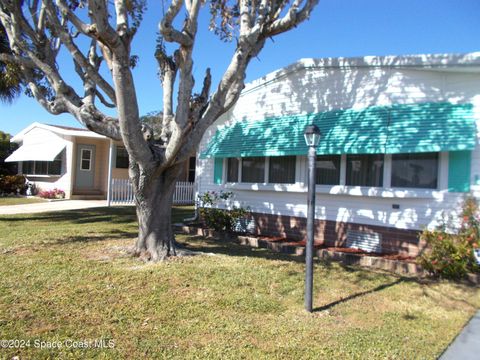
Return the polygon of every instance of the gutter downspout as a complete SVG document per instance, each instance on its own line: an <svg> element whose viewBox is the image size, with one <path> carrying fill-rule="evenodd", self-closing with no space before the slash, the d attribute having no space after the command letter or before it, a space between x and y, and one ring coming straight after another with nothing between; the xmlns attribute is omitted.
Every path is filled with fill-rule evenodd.
<svg viewBox="0 0 480 360"><path fill-rule="evenodd" d="M189 218L185 218L182 220L186 223L191 222L195 222L199 219L198 204L196 200L195 201L195 203L194 216ZM198 195L198 184L196 180L194 184L195 188L194 195L195 199L197 199Z"/></svg>

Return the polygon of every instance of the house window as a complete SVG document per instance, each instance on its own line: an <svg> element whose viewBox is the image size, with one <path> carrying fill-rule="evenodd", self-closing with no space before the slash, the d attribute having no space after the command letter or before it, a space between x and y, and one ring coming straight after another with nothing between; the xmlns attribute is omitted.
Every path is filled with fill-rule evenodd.
<svg viewBox="0 0 480 360"><path fill-rule="evenodd" d="M116 160L115 167L118 168L122 168L124 169L129 167L129 161L128 152L127 152L125 147L117 146L116 149Z"/></svg>
<svg viewBox="0 0 480 360"><path fill-rule="evenodd" d="M26 161L22 162L22 173L25 174L34 174L34 170L35 166L34 167L35 162L33 161Z"/></svg>
<svg viewBox="0 0 480 360"><path fill-rule="evenodd" d="M438 153L421 153L419 154L396 154L392 155L392 167L391 184L393 187L414 188L419 188L436 189L438 180Z"/></svg>
<svg viewBox="0 0 480 360"><path fill-rule="evenodd" d="M347 155L347 164L346 185L357 186L364 186L381 187L383 184L383 155Z"/></svg>
<svg viewBox="0 0 480 360"><path fill-rule="evenodd" d="M325 156L317 156L316 163L316 185L339 185L340 173L341 155L327 155Z"/></svg>
<svg viewBox="0 0 480 360"><path fill-rule="evenodd" d="M48 175L48 162L46 161L35 161L34 168L34 173L38 175Z"/></svg>
<svg viewBox="0 0 480 360"><path fill-rule="evenodd" d="M57 156L52 162L48 162L48 174L51 175L61 175L62 166L62 162L63 152L58 155Z"/></svg>
<svg viewBox="0 0 480 360"><path fill-rule="evenodd" d="M295 183L295 174L296 160L296 156L281 156L277 157L271 157L269 161L269 183L285 183L290 184Z"/></svg>
<svg viewBox="0 0 480 360"><path fill-rule="evenodd" d="M249 183L263 183L265 180L265 157L250 157L242 159L242 182Z"/></svg>
<svg viewBox="0 0 480 360"><path fill-rule="evenodd" d="M188 182L195 182L195 178L196 162L196 157L190 157L189 159L188 178Z"/></svg>
<svg viewBox="0 0 480 360"><path fill-rule="evenodd" d="M227 182L232 182L230 183L238 182L239 174L239 159L237 158L227 158Z"/></svg>
<svg viewBox="0 0 480 360"><path fill-rule="evenodd" d="M81 152L81 159L80 170L86 171L90 171L91 169L92 151L89 149L82 149Z"/></svg>
<svg viewBox="0 0 480 360"><path fill-rule="evenodd" d="M57 155L53 161L26 161L22 162L22 174L29 175L61 175L62 167L62 162L64 151Z"/></svg>

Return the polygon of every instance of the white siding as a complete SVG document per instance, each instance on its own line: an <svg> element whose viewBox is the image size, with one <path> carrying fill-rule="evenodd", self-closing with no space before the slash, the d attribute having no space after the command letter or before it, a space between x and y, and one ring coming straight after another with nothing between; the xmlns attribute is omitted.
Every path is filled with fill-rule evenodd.
<svg viewBox="0 0 480 360"><path fill-rule="evenodd" d="M66 197L70 197L72 186L72 160L73 145L69 137L60 135L45 129L35 127L26 134L24 135L23 144L42 144L47 147L49 143L61 141L65 143L66 148L62 163L62 176L30 176L29 180L35 183L38 189L45 190L49 190L55 188L65 191Z"/></svg>
<svg viewBox="0 0 480 360"><path fill-rule="evenodd" d="M433 102L472 103L480 126L480 74L425 70L358 67L349 69L331 68L304 69L284 74L277 73L277 79L263 83L256 81L253 86L247 86L236 105L212 126L207 131L199 147L199 153L203 152L207 144L219 126L246 119L262 119L266 117L309 113L348 108L360 109L376 105L406 104L421 102ZM438 191L404 191L376 188L359 188L342 186L317 188L316 218L337 221L419 230L427 226L434 227L442 217L457 210L463 198L463 194L448 192L448 157L443 154L440 163ZM215 185L213 181L213 159L200 159L197 163L198 189L200 193L211 190L233 189L237 203L251 208L254 212L305 217L306 211L306 194L303 180L306 172L305 160L301 158L297 169L302 169L297 186L249 186L243 183L232 187ZM471 184L478 184L478 191L480 195L480 148L478 143L472 155ZM398 204L400 209L393 209L392 204Z"/></svg>

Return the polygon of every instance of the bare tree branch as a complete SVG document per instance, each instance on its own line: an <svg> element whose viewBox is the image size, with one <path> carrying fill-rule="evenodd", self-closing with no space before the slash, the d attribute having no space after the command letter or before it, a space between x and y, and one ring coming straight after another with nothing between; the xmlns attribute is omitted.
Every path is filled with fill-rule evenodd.
<svg viewBox="0 0 480 360"><path fill-rule="evenodd" d="M35 63L29 59L14 55L4 53L0 53L0 61L8 63L8 62L12 63L16 63L23 66L27 68L34 69L35 67Z"/></svg>
<svg viewBox="0 0 480 360"><path fill-rule="evenodd" d="M115 0L114 4L115 4L116 17L117 23L116 30L119 36L122 37L126 36L128 31L128 18L126 2L125 0Z"/></svg>
<svg viewBox="0 0 480 360"><path fill-rule="evenodd" d="M254 9L254 5L251 2L251 0L240 0L240 33L246 33L250 31L252 26L252 21L253 15L252 17L251 9Z"/></svg>
<svg viewBox="0 0 480 360"><path fill-rule="evenodd" d="M98 65L90 63L89 59L82 53L75 43L71 35L59 22L52 4L48 3L46 6L49 19L50 22L55 29L61 41L70 53L72 57L79 66L81 66L82 70L87 73L89 79L99 86L114 104L115 102L115 92L113 88L98 72Z"/></svg>
<svg viewBox="0 0 480 360"><path fill-rule="evenodd" d="M273 23L267 28L266 33L270 36L277 35L282 33L288 31L302 22L307 19L310 15L313 9L317 4L319 0L305 0L305 3L302 9L298 10L303 0L295 0L288 11L286 15L282 18L277 20Z"/></svg>
<svg viewBox="0 0 480 360"><path fill-rule="evenodd" d="M171 136L165 152L165 156L167 163L173 161L183 142L185 128L188 127L188 123L190 116L190 102L194 85L194 79L192 74L193 64L192 56L193 48L191 45L185 45L181 44L179 51L177 53L177 63L180 72L178 88L177 105L175 113L174 122L171 126ZM200 0L191 0L189 7L188 18L184 25L183 33L187 33L190 40L192 40L192 45L196 38L198 18L200 6Z"/></svg>
<svg viewBox="0 0 480 360"><path fill-rule="evenodd" d="M88 32L97 37L98 40L110 48L114 48L121 45L120 38L115 30L111 26L109 22L109 15L107 7L108 2L104 0L88 0L89 8L90 12L89 13L93 21L94 25L89 27Z"/></svg>
<svg viewBox="0 0 480 360"><path fill-rule="evenodd" d="M173 57L167 56L163 48L158 48L155 54L160 70L160 75L162 83L163 93L163 113L161 138L164 143L167 143L170 137L171 133L170 125L173 120L173 95L175 80L177 73L177 66Z"/></svg>
<svg viewBox="0 0 480 360"><path fill-rule="evenodd" d="M95 93L98 98L103 105L109 108L116 108L116 105L112 103L109 103L105 98L102 93L97 90L95 90Z"/></svg>
<svg viewBox="0 0 480 360"><path fill-rule="evenodd" d="M170 5L164 17L160 23L159 28L160 32L166 41L170 42L174 42L186 47L189 47L193 45L193 41L191 37L184 33L175 29L173 26L173 22L179 13L183 5L183 0L173 0Z"/></svg>
<svg viewBox="0 0 480 360"><path fill-rule="evenodd" d="M97 38L96 27L91 24L87 24L78 17L75 14L69 7L64 0L57 0L56 2L63 15L72 23L79 32L87 36Z"/></svg>

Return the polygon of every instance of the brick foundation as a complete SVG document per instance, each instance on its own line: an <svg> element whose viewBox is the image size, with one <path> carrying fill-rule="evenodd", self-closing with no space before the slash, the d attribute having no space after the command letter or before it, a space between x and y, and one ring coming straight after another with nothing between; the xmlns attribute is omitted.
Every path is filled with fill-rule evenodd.
<svg viewBox="0 0 480 360"><path fill-rule="evenodd" d="M365 232L373 232L381 234L382 238L382 246L384 253L389 253L410 256L416 256L423 251L426 245L418 239L419 231L413 230L404 230L395 228L352 223L347 223L324 220L315 220L315 244L322 244L328 246L345 246L347 233L348 230L353 230ZM285 237L294 241L306 240L306 218L256 213L251 213L252 217L255 223L255 231L257 235Z"/></svg>

